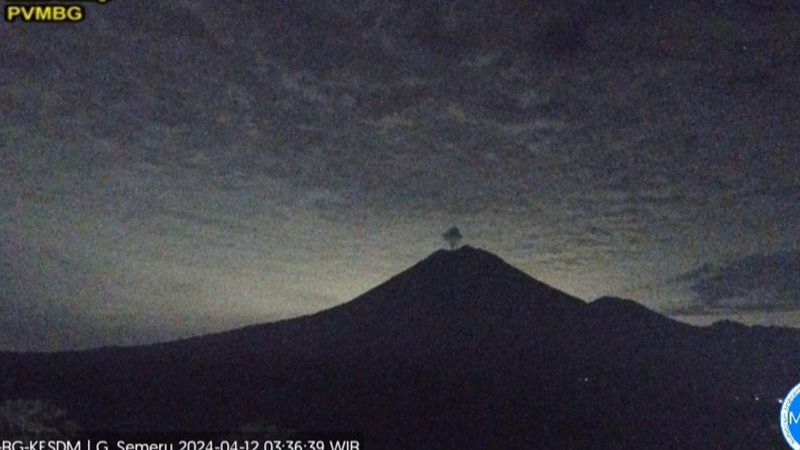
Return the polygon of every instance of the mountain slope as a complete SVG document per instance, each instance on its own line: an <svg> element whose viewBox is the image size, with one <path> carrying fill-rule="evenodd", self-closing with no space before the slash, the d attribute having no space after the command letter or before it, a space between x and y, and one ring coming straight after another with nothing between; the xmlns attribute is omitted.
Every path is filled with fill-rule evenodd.
<svg viewBox="0 0 800 450"><path fill-rule="evenodd" d="M800 335L793 331L728 326L699 328L672 321L628 300L605 298L588 304L537 281L485 251L466 247L455 251L439 251L404 272L350 302L309 316L158 345L50 354L7 354L2 356L2 398L45 399L65 408L74 420L89 429L153 430L234 429L255 422L284 429L325 430L353 430L363 433L375 448L418 448L432 445L445 448L529 447L574 448L738 448L767 448L779 442L771 427L775 416L775 402L798 378ZM730 431L731 419L743 422L741 431ZM669 432L654 434L648 430L657 425ZM581 429L576 423L592 424Z"/></svg>

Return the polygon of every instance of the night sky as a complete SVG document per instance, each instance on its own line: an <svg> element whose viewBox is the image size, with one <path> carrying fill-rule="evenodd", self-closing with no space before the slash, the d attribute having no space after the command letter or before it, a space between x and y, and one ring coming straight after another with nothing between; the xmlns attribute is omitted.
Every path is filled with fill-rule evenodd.
<svg viewBox="0 0 800 450"><path fill-rule="evenodd" d="M349 300L445 245L441 233L457 224L470 245L490 250L538 279L587 300L608 294L632 298L657 311L701 325L728 317L748 323L800 326L800 6L791 0L600 1L432 0L162 1L120 0L101 5L86 4L87 19L78 25L0 24L0 349L55 349L158 341L305 314Z"/></svg>

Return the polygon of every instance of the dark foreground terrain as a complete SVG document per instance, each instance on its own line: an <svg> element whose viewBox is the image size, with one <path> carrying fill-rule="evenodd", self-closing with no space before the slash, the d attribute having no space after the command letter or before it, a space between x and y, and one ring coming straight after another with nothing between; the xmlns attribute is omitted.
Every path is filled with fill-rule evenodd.
<svg viewBox="0 0 800 450"><path fill-rule="evenodd" d="M688 449L733 448L764 449L785 447L778 426L779 399L800 379L800 333L793 330L744 326L726 322L702 329L674 321L627 300L605 297L589 304L546 286L485 251L467 247L454 251L439 251L385 283L346 304L310 316L169 343L147 346L49 354L4 354L0 360L2 402L39 400L67 412L61 421L84 430L238 430L244 428L322 431L355 431L363 434L371 448L675 448Z"/></svg>

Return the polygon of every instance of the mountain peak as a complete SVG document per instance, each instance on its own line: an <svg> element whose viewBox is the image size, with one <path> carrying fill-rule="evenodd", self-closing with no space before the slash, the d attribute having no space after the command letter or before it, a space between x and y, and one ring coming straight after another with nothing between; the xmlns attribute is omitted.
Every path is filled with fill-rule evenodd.
<svg viewBox="0 0 800 450"><path fill-rule="evenodd" d="M420 262L437 260L442 261L462 262L473 261L479 261L483 263L493 262L497 263L499 262L505 264L501 258L494 254L485 250L473 247L468 245L464 245L456 249L439 249Z"/></svg>
<svg viewBox="0 0 800 450"><path fill-rule="evenodd" d="M436 305L441 308L449 305L460 310L468 305L481 305L492 308L507 305L531 302L541 305L550 305L556 308L576 306L584 302L557 290L537 280L509 264L496 255L485 250L469 246L463 246L452 250L440 249L391 279L355 300L357 304L366 299L371 304L420 305Z"/></svg>
<svg viewBox="0 0 800 450"><path fill-rule="evenodd" d="M490 275L502 279L509 277L516 279L522 277L532 280L529 276L506 262L498 256L488 251L466 245L452 250L440 249L425 258L402 274L413 274L418 277L428 273L435 274L439 279L458 281L463 277L474 277Z"/></svg>

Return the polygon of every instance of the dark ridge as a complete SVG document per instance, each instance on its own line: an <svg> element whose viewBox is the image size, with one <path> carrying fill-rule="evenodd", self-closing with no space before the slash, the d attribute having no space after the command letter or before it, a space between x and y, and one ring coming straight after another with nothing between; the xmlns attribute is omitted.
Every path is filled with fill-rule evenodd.
<svg viewBox="0 0 800 450"><path fill-rule="evenodd" d="M797 381L799 332L726 323L700 328L674 321L631 300L605 296L588 304L532 278L491 253L467 246L454 250L440 250L354 300L308 316L156 345L46 354L0 354L0 399L45 399L67 411L68 417L87 429L141 431L235 430L254 423L283 430L354 430L365 434L368 448L440 448L643 448L743 448L778 448L781 442L773 431L774 404L740 400L758 398L778 399ZM574 427L575 417L592 417L592 427ZM748 420L746 430L730 426L733 420ZM641 413L649 408L659 411L654 417ZM654 426L668 432L652 434Z"/></svg>
<svg viewBox="0 0 800 450"><path fill-rule="evenodd" d="M592 315L596 317L608 317L612 320L619 321L626 321L632 324L641 325L647 324L652 325L657 324L667 326L678 326L689 327L689 325L684 324L652 310L633 300L608 296L604 296L589 303L588 307Z"/></svg>
<svg viewBox="0 0 800 450"><path fill-rule="evenodd" d="M624 315L629 317L640 318L650 318L669 319L658 313L633 300L609 296L603 296L589 303L590 308L597 310L601 310Z"/></svg>
<svg viewBox="0 0 800 450"><path fill-rule="evenodd" d="M698 328L694 326L675 320L652 310L633 300L608 296L604 296L589 303L586 317L595 329L603 331L599 332L605 336L601 338L612 341L618 339L627 339L649 345L660 345L678 340L697 333Z"/></svg>
<svg viewBox="0 0 800 450"><path fill-rule="evenodd" d="M722 320L713 323L710 327L711 329L716 330L734 332L738 332L750 329L750 327L745 325L741 323L730 320Z"/></svg>

